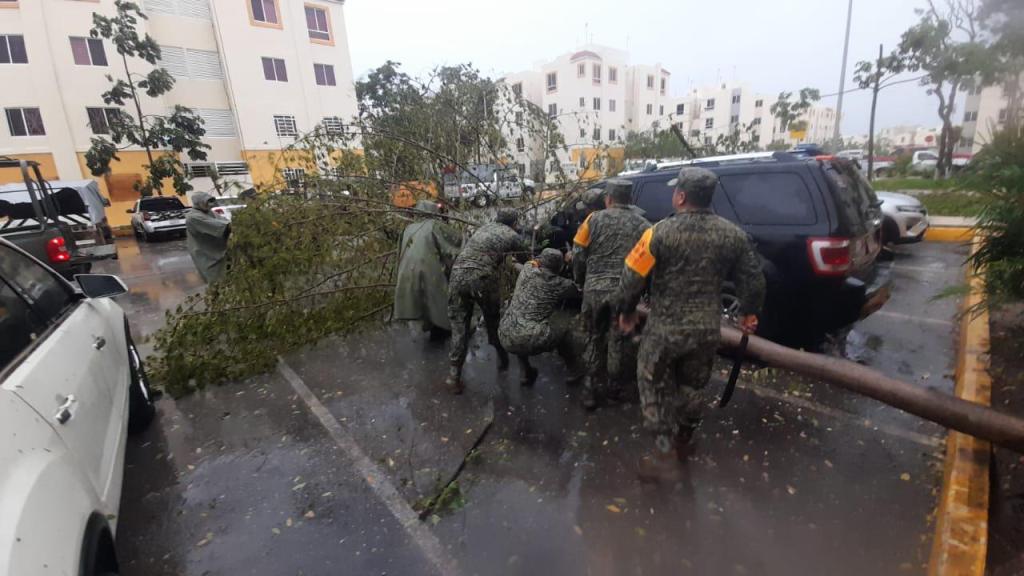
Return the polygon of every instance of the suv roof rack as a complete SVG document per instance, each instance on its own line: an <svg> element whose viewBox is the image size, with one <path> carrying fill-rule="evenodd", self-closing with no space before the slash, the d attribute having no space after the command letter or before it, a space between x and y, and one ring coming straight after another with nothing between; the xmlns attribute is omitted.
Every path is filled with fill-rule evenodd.
<svg viewBox="0 0 1024 576"><path fill-rule="evenodd" d="M754 153L747 153L706 157L678 161L659 163L655 169L650 171L658 171L686 166L719 166L724 165L760 162L797 162L803 159L787 152L756 152Z"/></svg>

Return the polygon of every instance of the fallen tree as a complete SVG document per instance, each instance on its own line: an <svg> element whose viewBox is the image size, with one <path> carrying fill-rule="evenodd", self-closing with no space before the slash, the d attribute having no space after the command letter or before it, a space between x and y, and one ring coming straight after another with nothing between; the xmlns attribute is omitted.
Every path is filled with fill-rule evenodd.
<svg viewBox="0 0 1024 576"><path fill-rule="evenodd" d="M771 366L788 370L829 383L877 400L951 429L974 436L1020 453L1024 453L1024 419L1006 414L985 406L889 377L875 370L844 359L801 351L786 347L756 336L750 336L745 356ZM737 349L742 335L738 329L723 325L721 332L723 350Z"/></svg>

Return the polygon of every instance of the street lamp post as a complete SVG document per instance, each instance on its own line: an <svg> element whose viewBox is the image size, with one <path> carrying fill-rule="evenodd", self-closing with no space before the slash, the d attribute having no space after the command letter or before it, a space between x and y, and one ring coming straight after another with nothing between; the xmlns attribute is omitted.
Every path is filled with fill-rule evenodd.
<svg viewBox="0 0 1024 576"><path fill-rule="evenodd" d="M849 0L842 60L836 114L836 121L833 134L833 140L837 146L840 139L840 127L842 119L842 111L844 95L847 62L851 25L853 0Z"/></svg>

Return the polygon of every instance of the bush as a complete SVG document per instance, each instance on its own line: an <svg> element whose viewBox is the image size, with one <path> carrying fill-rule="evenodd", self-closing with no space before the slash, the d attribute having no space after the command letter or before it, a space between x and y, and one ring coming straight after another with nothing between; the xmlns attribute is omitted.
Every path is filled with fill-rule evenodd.
<svg viewBox="0 0 1024 576"><path fill-rule="evenodd" d="M975 271L985 269L987 276L985 305L991 307L1006 301L1024 299L1024 133L1004 131L993 136L992 141L975 156L961 177L961 187L975 192L981 197L982 208L976 230L981 236L981 247L968 260Z"/></svg>

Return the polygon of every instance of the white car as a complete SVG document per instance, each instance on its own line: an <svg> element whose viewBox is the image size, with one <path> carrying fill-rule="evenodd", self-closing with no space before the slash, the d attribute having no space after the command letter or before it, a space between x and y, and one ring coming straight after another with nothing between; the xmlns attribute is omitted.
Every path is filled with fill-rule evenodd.
<svg viewBox="0 0 1024 576"><path fill-rule="evenodd" d="M214 197L215 202L211 211L215 216L231 222L232 218L232 213L245 207L245 201L237 197L227 197ZM348 195L347 191L342 193Z"/></svg>
<svg viewBox="0 0 1024 576"><path fill-rule="evenodd" d="M179 198L172 196L143 197L131 208L126 211L132 215L131 222L133 233L137 240L147 242L158 235L185 234L185 217L188 209Z"/></svg>
<svg viewBox="0 0 1024 576"><path fill-rule="evenodd" d="M908 195L889 192L875 192L876 196L881 202L881 208L883 215L883 244L901 244L918 242L922 240L929 226L928 212L919 199Z"/></svg>
<svg viewBox="0 0 1024 576"><path fill-rule="evenodd" d="M122 484L126 433L148 426L155 413L142 363L130 336L124 311L108 297L128 291L117 277L106 275L77 275L78 289L48 267L6 241L0 240L0 574L13 576L60 575L105 576L118 573L114 541Z"/></svg>

